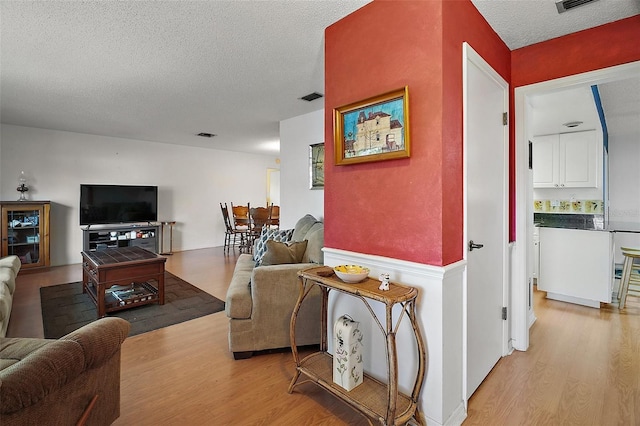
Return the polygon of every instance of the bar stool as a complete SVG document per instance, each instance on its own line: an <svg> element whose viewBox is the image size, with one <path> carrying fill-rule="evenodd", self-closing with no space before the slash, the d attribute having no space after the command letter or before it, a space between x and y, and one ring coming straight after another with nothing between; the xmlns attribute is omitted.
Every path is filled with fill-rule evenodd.
<svg viewBox="0 0 640 426"><path fill-rule="evenodd" d="M640 297L640 249L621 247L622 252L624 259L623 267L620 285L619 298L619 309L624 309L626 302L627 295L630 295Z"/></svg>

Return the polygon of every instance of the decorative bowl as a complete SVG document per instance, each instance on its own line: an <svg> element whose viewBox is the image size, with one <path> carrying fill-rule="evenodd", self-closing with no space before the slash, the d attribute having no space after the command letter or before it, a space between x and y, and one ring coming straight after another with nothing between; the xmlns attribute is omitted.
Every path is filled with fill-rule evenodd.
<svg viewBox="0 0 640 426"><path fill-rule="evenodd" d="M362 281L367 278L370 272L368 268L360 266L354 265L340 265L333 268L337 276L343 281L349 283L356 283Z"/></svg>

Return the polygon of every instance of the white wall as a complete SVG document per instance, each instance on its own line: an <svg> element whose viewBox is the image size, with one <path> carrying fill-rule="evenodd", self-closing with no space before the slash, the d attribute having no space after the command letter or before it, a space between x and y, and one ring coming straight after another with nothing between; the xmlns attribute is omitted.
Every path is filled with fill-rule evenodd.
<svg viewBox="0 0 640 426"><path fill-rule="evenodd" d="M281 228L292 228L298 219L308 213L321 220L324 218L324 190L320 189L310 190L309 163L309 145L320 143L324 142L324 109L288 119L280 122L280 130L281 174L280 179L281 213Z"/></svg>
<svg viewBox="0 0 640 426"><path fill-rule="evenodd" d="M0 159L0 198L4 200L16 200L18 195L16 191L18 175L22 169L27 173L30 199L51 200L51 264L56 265L79 263L82 246L82 233L79 223L79 184L84 183L157 185L159 189L159 220L175 220L173 250L178 251L223 245L224 229L219 202L265 204L267 168L277 168L275 157L108 137L7 125L0 127L2 155Z"/></svg>
<svg viewBox="0 0 640 426"><path fill-rule="evenodd" d="M628 138L609 139L609 220L620 222L640 222L640 142L635 138L630 137Z"/></svg>

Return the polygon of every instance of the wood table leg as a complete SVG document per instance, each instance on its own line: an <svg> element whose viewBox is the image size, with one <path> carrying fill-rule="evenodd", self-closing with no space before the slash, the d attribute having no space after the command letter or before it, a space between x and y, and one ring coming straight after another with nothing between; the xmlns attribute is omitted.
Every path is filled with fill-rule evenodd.
<svg viewBox="0 0 640 426"><path fill-rule="evenodd" d="M97 309L98 313L98 319L102 318L106 316L105 295L105 285L98 283L96 286Z"/></svg>
<svg viewBox="0 0 640 426"><path fill-rule="evenodd" d="M158 281L158 297L159 299L158 304L160 305L164 305L165 303L165 295L164 276L165 276L164 271L164 269L160 275L159 274Z"/></svg>

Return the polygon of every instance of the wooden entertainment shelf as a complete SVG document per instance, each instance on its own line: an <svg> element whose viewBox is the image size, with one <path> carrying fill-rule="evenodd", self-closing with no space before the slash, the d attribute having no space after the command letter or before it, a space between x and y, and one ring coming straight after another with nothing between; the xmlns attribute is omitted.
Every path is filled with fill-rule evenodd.
<svg viewBox="0 0 640 426"><path fill-rule="evenodd" d="M405 424L411 420L422 425L422 421L418 406L418 400L425 376L426 356L423 340L416 317L415 304L418 293L417 288L390 282L390 291L383 291L378 289L380 282L370 278L355 284L345 283L332 273L332 268L321 266L306 269L299 272L300 295L291 317L290 330L292 351L296 367L296 372L287 391L291 393L296 385L310 380L359 411L370 420L376 421L383 425L396 425ZM333 383L333 356L327 352L328 294L332 290L353 296L362 300L369 310L385 337L387 360L387 382L385 383L370 376L365 373L363 383L349 391ZM300 359L295 340L295 327L298 313L305 298L313 286L319 286L322 292L321 327L320 351ZM411 395L406 395L398 391L398 364L396 344L396 332L403 317L407 317L411 324L417 346L418 366ZM384 303L386 310L386 320L384 325L380 322L369 304L370 299ZM400 305L402 312L394 325L392 311L395 305ZM309 379L297 382L301 375Z"/></svg>
<svg viewBox="0 0 640 426"><path fill-rule="evenodd" d="M158 246L160 225L149 224L148 225L122 225L118 226L106 225L94 228L90 226L83 229L83 251L87 252L111 248L140 247L156 253L160 252Z"/></svg>

